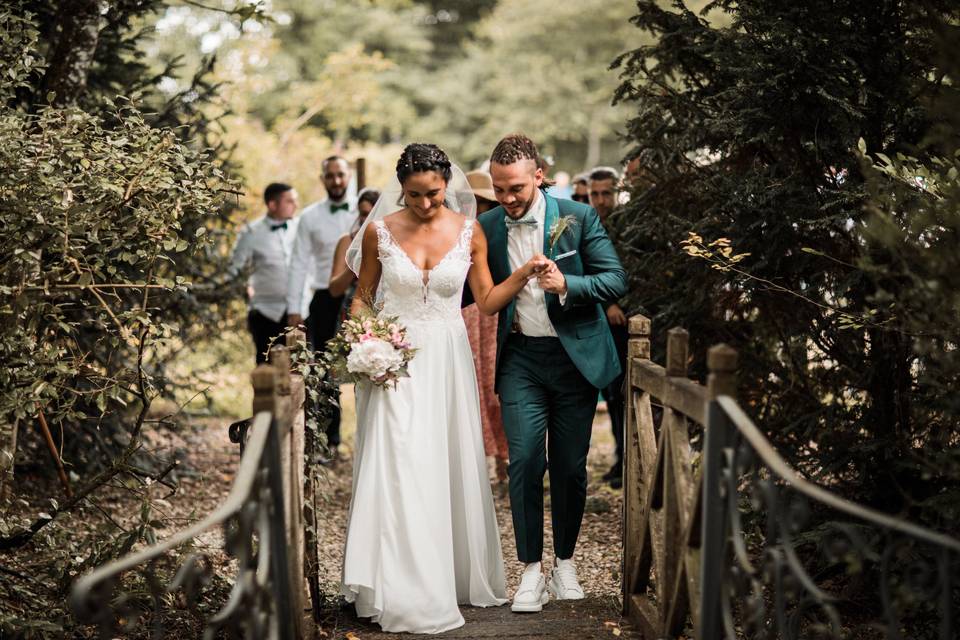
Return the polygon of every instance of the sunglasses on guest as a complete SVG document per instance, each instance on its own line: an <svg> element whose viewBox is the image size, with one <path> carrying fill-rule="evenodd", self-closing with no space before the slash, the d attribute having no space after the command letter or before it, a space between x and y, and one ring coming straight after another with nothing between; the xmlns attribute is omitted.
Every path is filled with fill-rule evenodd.
<svg viewBox="0 0 960 640"><path fill-rule="evenodd" d="M586 194L572 194L571 199L577 202L585 203L589 203L589 196Z"/></svg>

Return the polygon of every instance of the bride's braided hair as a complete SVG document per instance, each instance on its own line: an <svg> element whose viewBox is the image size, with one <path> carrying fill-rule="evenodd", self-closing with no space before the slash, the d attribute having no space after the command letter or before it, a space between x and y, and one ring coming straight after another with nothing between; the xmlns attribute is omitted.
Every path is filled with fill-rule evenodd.
<svg viewBox="0 0 960 640"><path fill-rule="evenodd" d="M396 166L396 173L399 181L402 185L411 174L433 171L439 174L445 182L449 182L452 176L451 163L445 152L434 144L418 143L412 143L405 147Z"/></svg>

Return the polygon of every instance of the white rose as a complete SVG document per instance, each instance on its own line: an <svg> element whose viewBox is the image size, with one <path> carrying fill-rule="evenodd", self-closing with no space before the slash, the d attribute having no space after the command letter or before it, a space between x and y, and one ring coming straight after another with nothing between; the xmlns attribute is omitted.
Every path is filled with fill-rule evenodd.
<svg viewBox="0 0 960 640"><path fill-rule="evenodd" d="M376 338L372 338L353 345L347 359L347 370L352 373L362 374L374 379L382 376L392 369L402 364L403 360L402 355L389 343Z"/></svg>

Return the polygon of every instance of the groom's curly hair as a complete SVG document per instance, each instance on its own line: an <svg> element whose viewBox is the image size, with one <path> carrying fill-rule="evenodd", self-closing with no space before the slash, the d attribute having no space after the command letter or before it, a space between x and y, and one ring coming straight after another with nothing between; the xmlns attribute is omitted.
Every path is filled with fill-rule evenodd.
<svg viewBox="0 0 960 640"><path fill-rule="evenodd" d="M452 176L451 162L445 152L436 145L424 143L412 143L405 147L396 166L396 173L399 181L402 185L411 174L433 171L439 174L448 183Z"/></svg>
<svg viewBox="0 0 960 640"><path fill-rule="evenodd" d="M546 165L534 142L522 133L514 133L502 138L495 147L491 155L490 162L503 165L509 165L522 160L532 160L538 168L543 168L546 174ZM541 188L552 186L553 182L545 177Z"/></svg>
<svg viewBox="0 0 960 640"><path fill-rule="evenodd" d="M526 136L520 133L515 133L502 138L495 147L490 158L491 163L507 165L526 159L532 160L539 166L541 162L540 156L537 148L534 142Z"/></svg>

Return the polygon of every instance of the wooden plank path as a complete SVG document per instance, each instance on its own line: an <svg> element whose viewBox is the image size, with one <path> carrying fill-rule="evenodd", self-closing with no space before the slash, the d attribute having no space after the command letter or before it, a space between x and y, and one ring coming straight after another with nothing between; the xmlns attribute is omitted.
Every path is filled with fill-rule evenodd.
<svg viewBox="0 0 960 640"><path fill-rule="evenodd" d="M631 640L641 640L642 636L621 620L619 598L608 597L592 597L579 601L550 601L539 614L517 614L510 611L509 605L487 608L460 607L466 623L463 627L431 637L464 639L505 638L512 640L552 640L556 639L585 640L610 640L618 637ZM324 637L336 640L343 640L354 637L360 640L409 640L418 636L410 634L393 634L381 632L377 625L358 619L352 615L352 608L343 609L336 632Z"/></svg>

